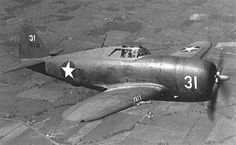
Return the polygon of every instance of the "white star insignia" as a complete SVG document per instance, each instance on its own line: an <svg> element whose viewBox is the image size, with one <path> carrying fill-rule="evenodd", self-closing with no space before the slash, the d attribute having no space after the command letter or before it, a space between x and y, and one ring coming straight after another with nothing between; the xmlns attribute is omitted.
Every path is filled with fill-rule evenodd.
<svg viewBox="0 0 236 145"><path fill-rule="evenodd" d="M69 61L66 66L67 67L60 67L64 70L65 74L65 77L70 76L72 78L74 78L72 74L72 72L76 69L71 67L70 66L70 61Z"/></svg>

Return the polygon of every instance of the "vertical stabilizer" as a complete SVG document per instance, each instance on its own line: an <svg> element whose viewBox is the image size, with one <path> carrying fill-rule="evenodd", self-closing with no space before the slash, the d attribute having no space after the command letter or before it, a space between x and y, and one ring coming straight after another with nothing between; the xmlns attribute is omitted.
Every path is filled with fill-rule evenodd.
<svg viewBox="0 0 236 145"><path fill-rule="evenodd" d="M33 26L29 25L30 24L25 24L22 28L21 37L20 35L19 50L19 58L22 59L39 58L45 57L50 55L49 54L48 50L36 32Z"/></svg>

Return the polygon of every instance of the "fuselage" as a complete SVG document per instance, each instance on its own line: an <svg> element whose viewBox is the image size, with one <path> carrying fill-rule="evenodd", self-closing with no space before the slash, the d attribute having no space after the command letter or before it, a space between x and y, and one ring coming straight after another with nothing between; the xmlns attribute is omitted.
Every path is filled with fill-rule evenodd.
<svg viewBox="0 0 236 145"><path fill-rule="evenodd" d="M214 77L216 72L216 68L214 64L210 62L197 59L184 58L171 56L155 56L149 55L138 58L118 58L102 57L99 55L90 55L90 53L76 52L76 53L52 57L46 61L45 66L47 74L73 84L84 85L91 85L109 88L109 85L129 83L150 83L163 85L166 89L162 93L163 98L153 98L157 100L162 100L189 101L205 101L210 99L210 95L214 82ZM69 76L62 68L67 66L69 64L73 70Z"/></svg>

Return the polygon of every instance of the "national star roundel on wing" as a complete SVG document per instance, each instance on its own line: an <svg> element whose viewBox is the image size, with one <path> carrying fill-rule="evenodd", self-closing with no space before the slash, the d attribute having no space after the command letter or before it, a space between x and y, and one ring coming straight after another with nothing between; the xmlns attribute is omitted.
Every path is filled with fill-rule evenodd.
<svg viewBox="0 0 236 145"><path fill-rule="evenodd" d="M61 68L61 72L62 76L64 76L66 78L70 78L74 79L74 73L76 68L75 67L74 63L70 61L66 61L66 62L62 64Z"/></svg>

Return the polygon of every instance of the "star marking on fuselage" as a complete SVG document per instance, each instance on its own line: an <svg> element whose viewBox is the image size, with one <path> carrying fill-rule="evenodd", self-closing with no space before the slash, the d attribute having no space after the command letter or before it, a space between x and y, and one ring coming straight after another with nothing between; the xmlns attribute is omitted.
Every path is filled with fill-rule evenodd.
<svg viewBox="0 0 236 145"><path fill-rule="evenodd" d="M71 63L69 60L66 66L67 67L61 67L65 73L65 77L70 76L72 78L74 78L72 74L72 72L76 69L72 67L71 68Z"/></svg>

